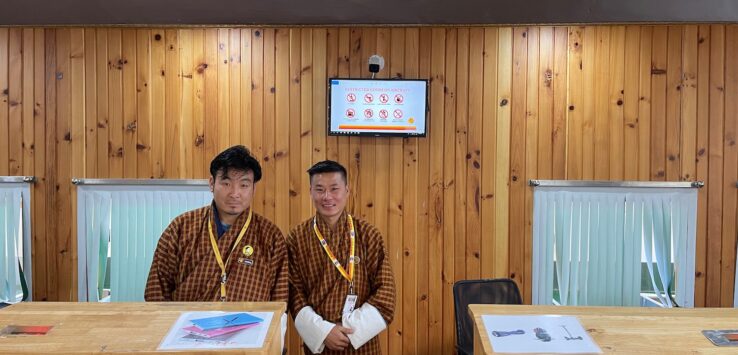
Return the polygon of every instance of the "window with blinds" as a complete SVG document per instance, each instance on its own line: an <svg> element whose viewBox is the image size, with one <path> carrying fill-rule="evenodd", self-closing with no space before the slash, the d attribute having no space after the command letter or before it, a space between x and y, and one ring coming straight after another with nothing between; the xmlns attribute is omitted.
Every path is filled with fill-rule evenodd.
<svg viewBox="0 0 738 355"><path fill-rule="evenodd" d="M680 306L693 307L696 230L697 188L554 186L550 187L536 187L534 192L533 241L533 303L539 304L635 306L643 305L645 297L663 307L673 307L672 297Z"/></svg>
<svg viewBox="0 0 738 355"><path fill-rule="evenodd" d="M164 230L175 217L183 212L210 204L212 197L206 181L186 181L170 180L168 184L158 180L157 185L147 185L145 181L130 182L123 180L112 180L79 185L77 199L79 274L79 301L91 301L134 302L143 300L145 285L153 256L158 240Z"/></svg>
<svg viewBox="0 0 738 355"><path fill-rule="evenodd" d="M30 183L33 179L24 179L24 177L0 177L0 303L15 303L25 300L31 300L32 281L31 258L32 253L31 245L30 208Z"/></svg>

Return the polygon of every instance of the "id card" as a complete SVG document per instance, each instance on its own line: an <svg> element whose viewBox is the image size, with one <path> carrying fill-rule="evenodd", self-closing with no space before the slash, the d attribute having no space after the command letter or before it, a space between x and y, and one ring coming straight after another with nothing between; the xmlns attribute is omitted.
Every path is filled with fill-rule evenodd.
<svg viewBox="0 0 738 355"><path fill-rule="evenodd" d="M354 310L357 299L357 295L348 294L344 305L342 314L345 315L350 313Z"/></svg>

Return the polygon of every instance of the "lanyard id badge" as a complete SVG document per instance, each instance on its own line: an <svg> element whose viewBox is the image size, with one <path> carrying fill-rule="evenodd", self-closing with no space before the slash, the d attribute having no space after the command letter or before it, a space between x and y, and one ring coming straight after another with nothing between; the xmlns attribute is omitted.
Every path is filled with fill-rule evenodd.
<svg viewBox="0 0 738 355"><path fill-rule="evenodd" d="M354 294L347 294L345 302L343 308L342 315L350 314L355 308L358 296Z"/></svg>
<svg viewBox="0 0 738 355"><path fill-rule="evenodd" d="M339 261L337 260L317 226L317 218L314 216L313 223L313 227L315 234L324 250L331 262L345 279L350 283L351 287L350 293L353 293L353 281L355 266L355 230L352 215L347 215L350 232L350 251L348 263L348 273L343 267Z"/></svg>
<svg viewBox="0 0 738 355"><path fill-rule="evenodd" d="M339 272L349 283L349 293L346 297L343 309L342 314L349 314L354 310L358 297L355 293L353 287L353 281L355 266L355 231L353 221L353 219L350 214L347 216L350 232L350 251L348 265L348 273L343 267L339 261L338 261L320 232L317 226L317 220L314 216L313 223L313 227L315 234L324 250L334 266L336 267Z"/></svg>
<svg viewBox="0 0 738 355"><path fill-rule="evenodd" d="M252 211L250 208L247 219L231 249L231 250L225 262L223 260L213 233L212 222L212 216L208 223L208 227L209 235L213 251L215 255L218 265L221 270L220 291L220 300L225 302L226 298L227 268L226 268L236 247L237 247L248 228L251 222L252 216Z"/></svg>

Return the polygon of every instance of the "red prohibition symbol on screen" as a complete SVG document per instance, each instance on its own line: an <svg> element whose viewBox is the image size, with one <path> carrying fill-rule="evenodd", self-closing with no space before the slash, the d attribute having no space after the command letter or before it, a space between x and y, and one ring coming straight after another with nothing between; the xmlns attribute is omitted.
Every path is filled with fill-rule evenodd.
<svg viewBox="0 0 738 355"><path fill-rule="evenodd" d="M402 118L403 114L401 110L397 109L395 110L394 110L393 114L395 118L400 119L398 118Z"/></svg>
<svg viewBox="0 0 738 355"><path fill-rule="evenodd" d="M389 100L389 96L386 94L381 94L379 98L379 99L382 104L386 104Z"/></svg>
<svg viewBox="0 0 738 355"><path fill-rule="evenodd" d="M356 101L356 95L353 93L348 93L346 97L347 101L352 103Z"/></svg>
<svg viewBox="0 0 738 355"><path fill-rule="evenodd" d="M368 118L372 118L373 116L373 111L370 109L365 109L364 112L365 117Z"/></svg>
<svg viewBox="0 0 738 355"><path fill-rule="evenodd" d="M347 109L346 112L346 116L349 118L353 118L355 116L355 112L354 109Z"/></svg>
<svg viewBox="0 0 738 355"><path fill-rule="evenodd" d="M367 103L372 103L374 99L373 95L369 93L368 93L364 95L364 101Z"/></svg>
<svg viewBox="0 0 738 355"><path fill-rule="evenodd" d="M396 103L401 104L404 102L404 97L400 94L396 94L394 98Z"/></svg>
<svg viewBox="0 0 738 355"><path fill-rule="evenodd" d="M383 109L379 111L379 117L382 119L386 119L388 116L388 111L384 109Z"/></svg>

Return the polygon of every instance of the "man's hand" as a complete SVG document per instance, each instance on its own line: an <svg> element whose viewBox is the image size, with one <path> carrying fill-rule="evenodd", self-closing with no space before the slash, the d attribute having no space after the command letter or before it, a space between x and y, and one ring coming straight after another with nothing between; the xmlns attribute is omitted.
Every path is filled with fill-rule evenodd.
<svg viewBox="0 0 738 355"><path fill-rule="evenodd" d="M328 349L336 351L341 351L345 350L347 346L351 343L346 335L354 333L352 329L336 325L331 330L324 340L324 343Z"/></svg>

